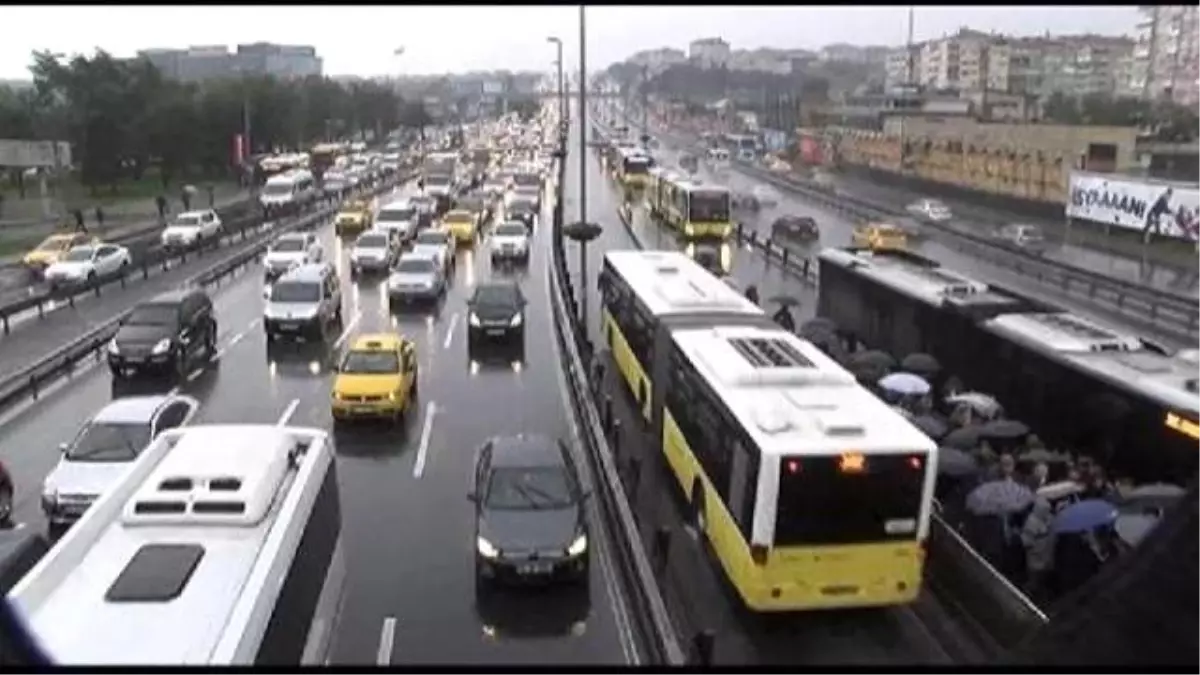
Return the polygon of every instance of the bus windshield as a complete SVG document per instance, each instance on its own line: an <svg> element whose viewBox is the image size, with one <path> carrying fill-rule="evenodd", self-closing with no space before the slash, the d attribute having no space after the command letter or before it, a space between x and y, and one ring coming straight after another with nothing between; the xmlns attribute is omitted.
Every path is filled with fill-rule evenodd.
<svg viewBox="0 0 1200 675"><path fill-rule="evenodd" d="M699 191L691 193L689 220L704 222L721 222L729 220L730 208L730 197L727 192L703 191Z"/></svg>
<svg viewBox="0 0 1200 675"><path fill-rule="evenodd" d="M844 456L784 457L780 464L780 475L774 543L775 547L844 544L916 539L925 473L925 455L906 455L856 456L852 467L844 462Z"/></svg>
<svg viewBox="0 0 1200 675"><path fill-rule="evenodd" d="M649 158L643 157L637 158L629 158L624 161L624 173L632 175L645 175L653 165L653 161Z"/></svg>

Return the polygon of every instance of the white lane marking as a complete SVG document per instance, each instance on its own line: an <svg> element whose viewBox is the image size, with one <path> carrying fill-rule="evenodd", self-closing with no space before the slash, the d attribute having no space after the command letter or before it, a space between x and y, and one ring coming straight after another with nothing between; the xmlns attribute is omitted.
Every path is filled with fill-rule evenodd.
<svg viewBox="0 0 1200 675"><path fill-rule="evenodd" d="M186 378L187 382L192 382L199 378L204 372L202 368L197 368L188 374Z"/></svg>
<svg viewBox="0 0 1200 675"><path fill-rule="evenodd" d="M247 326L247 330L254 330L262 325L263 318L259 317L251 320Z"/></svg>
<svg viewBox="0 0 1200 675"><path fill-rule="evenodd" d="M457 312L451 316L446 333L443 345L443 348L448 350L451 346L457 323L460 316Z"/></svg>
<svg viewBox="0 0 1200 675"><path fill-rule="evenodd" d="M228 343L218 349L211 359L212 361L216 361L222 358L227 351L238 343L246 336L246 332L241 332L232 336L228 342Z"/></svg>
<svg viewBox="0 0 1200 675"><path fill-rule="evenodd" d="M333 344L333 349L338 349L353 332L362 318L362 314L361 309L356 309L355 313L345 325L342 332L338 337Z"/></svg>
<svg viewBox="0 0 1200 675"><path fill-rule="evenodd" d="M434 419L437 413L437 407L435 401L430 401L427 405L418 448L418 455L414 466L413 473L414 478L420 478L423 474L426 463L429 450L431 435Z"/></svg>
<svg viewBox="0 0 1200 675"><path fill-rule="evenodd" d="M277 422L277 426L286 426L299 404L299 399L293 399L289 404Z"/></svg>
<svg viewBox="0 0 1200 675"><path fill-rule="evenodd" d="M382 624L376 662L377 666L382 667L390 666L393 652L394 644L396 621L395 617L386 617Z"/></svg>

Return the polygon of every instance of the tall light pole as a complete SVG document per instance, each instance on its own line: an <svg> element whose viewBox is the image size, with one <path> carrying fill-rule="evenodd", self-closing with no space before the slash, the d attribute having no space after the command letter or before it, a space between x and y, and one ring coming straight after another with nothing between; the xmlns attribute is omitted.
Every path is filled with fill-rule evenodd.
<svg viewBox="0 0 1200 675"><path fill-rule="evenodd" d="M403 123L402 117L403 115L403 110L400 99L402 98L399 94L399 78L400 72L397 68L397 75L395 84L392 89L397 96L397 103L398 107L397 112L397 118L400 122L402 127ZM405 47L402 45L394 48L392 54L392 56L398 60L405 54ZM389 130L389 134L394 130Z"/></svg>
<svg viewBox="0 0 1200 675"><path fill-rule="evenodd" d="M547 41L556 45L556 57L558 96L560 111L560 124L567 119L567 103L564 83L563 60L563 45L561 39L554 36L549 36Z"/></svg>

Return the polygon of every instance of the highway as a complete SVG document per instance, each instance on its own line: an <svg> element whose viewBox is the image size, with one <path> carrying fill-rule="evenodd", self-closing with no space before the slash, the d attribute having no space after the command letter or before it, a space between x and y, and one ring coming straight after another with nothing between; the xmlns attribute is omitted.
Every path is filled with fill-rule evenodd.
<svg viewBox="0 0 1200 675"><path fill-rule="evenodd" d="M348 565L348 584L331 663L367 665L418 664L637 664L642 658L607 545L607 533L593 501L593 560L590 583L578 591L549 588L495 593L480 601L475 594L473 512L466 496L475 449L490 435L535 431L568 438L571 430L555 350L545 270L549 228L539 228L529 268L513 272L529 299L525 351L468 353L464 302L474 284L493 275L486 256L463 250L446 300L430 310L390 313L382 279L351 281L346 250L327 223L318 231L344 282L344 329L325 343L268 346L261 328L263 299L261 267L252 266L213 292L220 330L218 359L190 374L178 388L203 404L193 423L224 422L283 423L332 429L329 400L337 352L359 334L398 330L416 341L420 362L420 399L402 431L371 425L335 434ZM106 367L85 369L44 398L3 418L0 454L18 485L15 519L25 527L45 529L38 502L42 479L58 459L57 446L115 394L168 389L172 383L114 387ZM96 300L85 316L62 321L42 338L41 351L53 349L52 336L65 337L87 322L110 316L135 302L132 295L107 294ZM36 333L27 328L4 342L23 343Z"/></svg>
<svg viewBox="0 0 1200 675"><path fill-rule="evenodd" d="M670 552L660 582L681 640L689 640L697 630L710 629L716 633L715 665L856 665L879 666L897 663L950 663L954 661L943 645L968 643L961 629L929 592L912 608L880 609L759 616L745 611L722 576L706 545L682 526L678 490L633 411L631 399L609 369L604 388L614 401L614 409L625 431L616 451L619 463L627 467L629 458L636 457L641 461L640 479L631 499L647 549L653 551L653 534L660 526L670 532ZM586 284L589 294L589 333L596 344L602 344L599 329L599 300L595 285L604 250L638 248L616 214L620 200L612 182L604 175L595 152L585 160L588 173L588 220L603 226L601 237L591 244ZM764 299L783 292L802 301L799 315L808 319L815 308L815 292L774 268L765 266L762 257L746 250L732 250L732 274L741 285L757 284ZM631 228L648 248L679 249L677 241L639 214ZM566 222L577 221L579 186L577 158L568 158ZM567 243L568 272L578 280L577 246ZM579 144L577 137L570 142L573 149Z"/></svg>

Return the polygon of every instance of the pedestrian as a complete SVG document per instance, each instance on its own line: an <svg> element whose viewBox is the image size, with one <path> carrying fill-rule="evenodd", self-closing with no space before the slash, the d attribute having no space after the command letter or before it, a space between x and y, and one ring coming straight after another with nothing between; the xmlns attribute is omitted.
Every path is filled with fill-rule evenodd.
<svg viewBox="0 0 1200 675"><path fill-rule="evenodd" d="M161 223L165 224L168 205L165 196L160 194L155 199L156 206L158 211L159 219Z"/></svg>
<svg viewBox="0 0 1200 675"><path fill-rule="evenodd" d="M191 198L195 191L194 185L185 185L181 190L181 200L184 211L190 211L191 202Z"/></svg>
<svg viewBox="0 0 1200 675"><path fill-rule="evenodd" d="M1047 582L1053 568L1055 541L1052 525L1054 515L1051 503L1047 499L1040 498L1034 501L1032 510L1024 522L1021 533L1021 541L1025 549L1027 578L1026 591L1036 602L1041 599L1047 589Z"/></svg>
<svg viewBox="0 0 1200 675"><path fill-rule="evenodd" d="M77 208L73 210L76 226L75 228L77 233L87 234L88 232L85 222L83 213L81 209Z"/></svg>
<svg viewBox="0 0 1200 675"><path fill-rule="evenodd" d="M209 209L215 208L215 189L212 183L208 183L206 187L208 197Z"/></svg>
<svg viewBox="0 0 1200 675"><path fill-rule="evenodd" d="M98 229L104 229L104 214L101 206L97 205L95 208L95 217L97 224Z"/></svg>
<svg viewBox="0 0 1200 675"><path fill-rule="evenodd" d="M1049 465L1045 462L1036 462L1032 468L1030 474L1025 483L1034 493L1049 483Z"/></svg>

